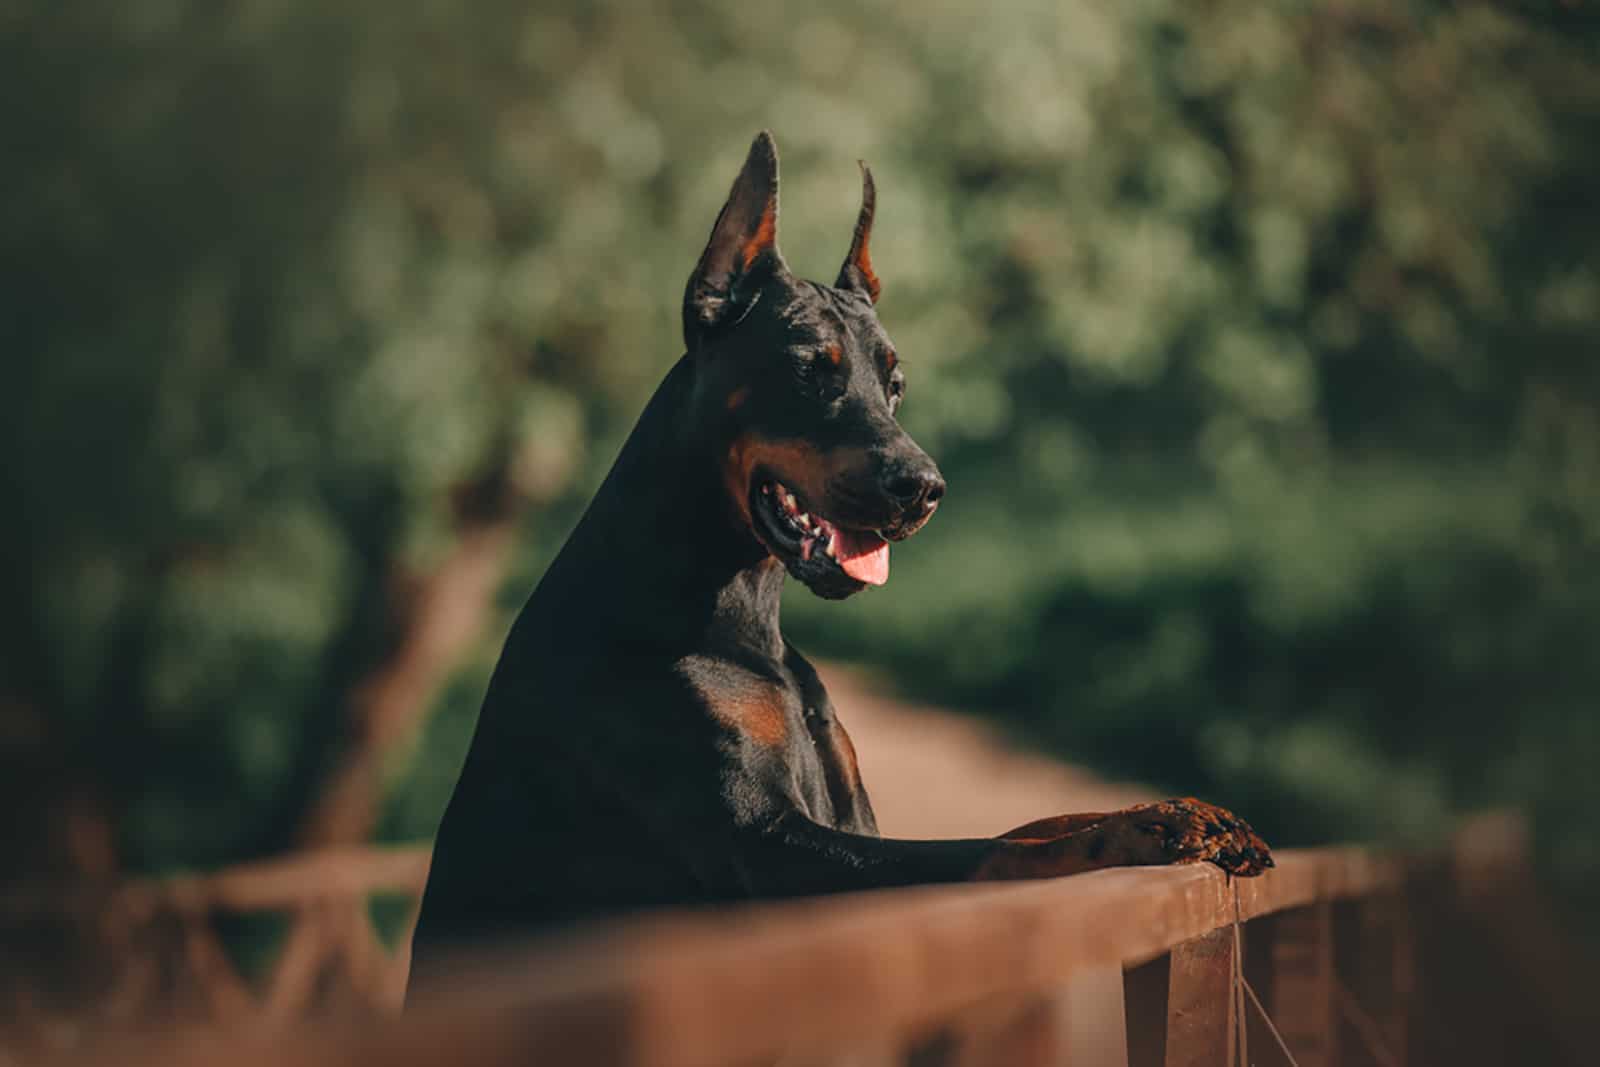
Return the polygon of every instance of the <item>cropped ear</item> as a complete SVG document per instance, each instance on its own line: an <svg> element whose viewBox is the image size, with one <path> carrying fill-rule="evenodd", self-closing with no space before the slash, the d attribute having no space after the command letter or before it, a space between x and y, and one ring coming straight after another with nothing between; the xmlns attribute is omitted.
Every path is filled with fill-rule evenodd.
<svg viewBox="0 0 1600 1067"><path fill-rule="evenodd" d="M746 160L717 219L709 241L686 287L683 309L685 341L693 349L697 336L718 325L736 321L749 309L762 281L772 272L785 268L776 246L778 199L778 167L776 147L770 132L762 131L753 141Z"/></svg>
<svg viewBox="0 0 1600 1067"><path fill-rule="evenodd" d="M878 301L881 285L872 268L869 247L875 211L875 184L870 170L864 162L860 164L863 180L862 204L850 248L835 284L835 288L855 290L864 293L874 304Z"/></svg>

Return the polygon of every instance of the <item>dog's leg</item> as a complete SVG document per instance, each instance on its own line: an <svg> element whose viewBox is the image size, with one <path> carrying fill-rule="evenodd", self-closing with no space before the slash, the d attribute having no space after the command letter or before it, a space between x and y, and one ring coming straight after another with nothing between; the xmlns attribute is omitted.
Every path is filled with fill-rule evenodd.
<svg viewBox="0 0 1600 1067"><path fill-rule="evenodd" d="M798 813L787 816L763 835L762 845L749 851L752 877L764 892L782 895L828 892L938 882L1040 878L1074 874L1107 867L1211 862L1232 874L1253 876L1274 865L1267 845L1247 824L1225 810L1189 797L1107 813L1090 813L1039 820L995 838L917 841L860 835L823 826Z"/></svg>
<svg viewBox="0 0 1600 1067"><path fill-rule="evenodd" d="M1049 817L1030 822L999 835L1002 840L1050 840L1086 829L1106 820L1111 813L1098 812L1071 814Z"/></svg>
<svg viewBox="0 0 1600 1067"><path fill-rule="evenodd" d="M1159 865L1210 862L1233 875L1254 876L1275 865L1266 844L1249 825L1228 811L1193 798L1178 798L1113 812L1061 816L1032 822L1001 835L998 848L974 876L981 880L1047 877L1115 866Z"/></svg>
<svg viewBox="0 0 1600 1067"><path fill-rule="evenodd" d="M989 838L930 840L893 839L849 832L820 824L799 812L790 813L765 830L742 851L758 895L803 895L933 883L969 881L994 853L998 842Z"/></svg>

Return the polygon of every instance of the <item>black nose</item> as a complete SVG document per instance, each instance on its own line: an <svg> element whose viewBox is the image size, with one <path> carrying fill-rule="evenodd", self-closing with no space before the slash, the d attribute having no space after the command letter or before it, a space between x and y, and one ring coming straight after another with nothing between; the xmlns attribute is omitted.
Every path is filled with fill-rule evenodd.
<svg viewBox="0 0 1600 1067"><path fill-rule="evenodd" d="M896 471L886 477L883 484L885 492L905 510L929 509L941 499L945 491L946 483L937 469L930 465L910 470Z"/></svg>

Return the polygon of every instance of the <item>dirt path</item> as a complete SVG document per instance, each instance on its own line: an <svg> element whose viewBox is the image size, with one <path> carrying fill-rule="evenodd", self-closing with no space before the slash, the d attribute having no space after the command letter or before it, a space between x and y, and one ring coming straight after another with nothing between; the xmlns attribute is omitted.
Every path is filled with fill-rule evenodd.
<svg viewBox="0 0 1600 1067"><path fill-rule="evenodd" d="M819 668L836 709L854 741L861 770L883 835L913 838L993 835L1042 816L1077 811L1107 810L1159 798L1152 790L1135 784L1107 782L1086 770L1018 749L985 723L937 708L907 703L890 696L867 673L826 663Z"/></svg>

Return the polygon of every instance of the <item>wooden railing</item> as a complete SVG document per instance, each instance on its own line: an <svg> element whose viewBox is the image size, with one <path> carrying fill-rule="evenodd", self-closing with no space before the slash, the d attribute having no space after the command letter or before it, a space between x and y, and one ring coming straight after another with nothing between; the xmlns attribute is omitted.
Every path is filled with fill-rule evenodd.
<svg viewBox="0 0 1600 1067"><path fill-rule="evenodd" d="M428 849L331 848L246 864L212 873L130 881L111 886L46 887L0 893L0 1063L6 1048L36 1050L70 1046L95 1032L194 1024L261 1028L321 1013L370 1014L396 1009L403 996L409 964L409 930L428 869ZM261 965L249 972L240 967L224 933L229 923L263 916L281 923ZM388 902L398 914L389 946L382 941L371 917L374 902Z"/></svg>
<svg viewBox="0 0 1600 1067"><path fill-rule="evenodd" d="M1467 855L1400 858L1350 848L1281 852L1277 869L1258 879L1231 881L1212 867L1122 869L1035 883L917 888L642 920L573 933L556 942L500 946L493 959L464 960L441 991L379 1021L189 1029L185 1033L91 1047L82 1054L95 1064L374 1065L646 1064L673 1067L732 1065L1050 1064L1139 1065L1515 1063L1584 1063L1582 1043L1566 1045L1520 991L1529 983L1492 963L1494 939L1472 915L1522 941L1504 913L1504 887L1519 883L1523 859L1514 822L1477 826ZM259 880L212 882L200 897L251 907L273 898ZM385 981L370 989L390 1005L397 987Z"/></svg>
<svg viewBox="0 0 1600 1067"><path fill-rule="evenodd" d="M1495 820L1473 825L1464 850L1430 857L1386 856L1354 848L1280 852L1278 868L1257 879L1231 881L1212 867L1122 869L1035 883L917 888L642 920L571 933L556 942L500 946L493 957L463 960L442 989L398 1014L406 953L377 945L363 903L373 890L416 894L427 860L416 851L327 853L196 878L124 887L107 915L180 916L182 959L196 982L220 985L181 1026L145 988L144 1009L107 1016L73 1036L74 1058L99 1065L462 1065L564 1064L715 1065L1068 1064L1118 1065L1584 1063L1588 1033L1547 1008L1560 984L1545 948L1511 912L1529 910L1519 825ZM274 963L252 981L230 965L204 917L283 908L296 917ZM361 1011L321 1011L335 986ZM12 897L7 907L43 905Z"/></svg>
<svg viewBox="0 0 1600 1067"><path fill-rule="evenodd" d="M1282 853L1277 870L1260 879L1231 881L1213 867L1111 870L1057 881L993 886L930 887L624 927L501 962L491 977L482 971L407 1023L445 1047L472 1048L486 1064L592 1062L663 1065L782 1064L1221 1064L1274 1061L1238 1058L1250 1043L1276 1042L1274 1028L1298 1063L1333 1063L1340 1013L1360 1020L1378 1063L1403 1062L1410 948L1405 932L1401 866L1356 849ZM1352 922L1364 965L1359 978L1334 968L1335 929ZM384 1041L373 1062L426 1062L387 1059L409 1043Z"/></svg>

